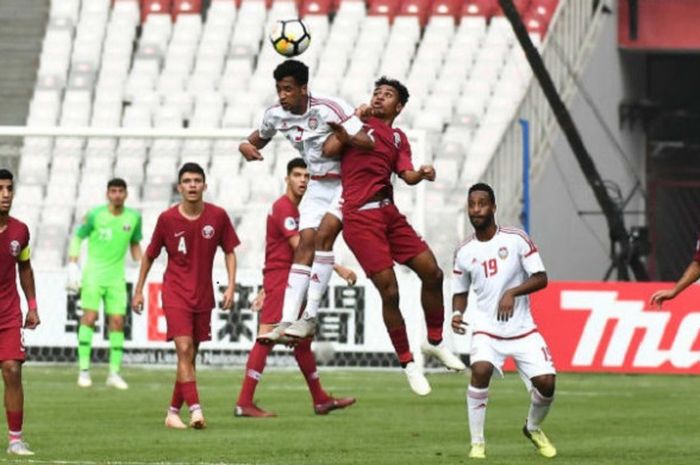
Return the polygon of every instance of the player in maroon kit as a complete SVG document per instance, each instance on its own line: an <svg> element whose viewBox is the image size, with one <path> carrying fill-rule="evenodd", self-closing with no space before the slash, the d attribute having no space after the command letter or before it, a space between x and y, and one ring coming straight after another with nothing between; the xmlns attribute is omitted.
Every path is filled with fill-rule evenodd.
<svg viewBox="0 0 700 465"><path fill-rule="evenodd" d="M442 284L443 274L428 246L414 230L393 203L392 173L396 173L410 186L425 180L432 181L436 178L433 166L425 165L415 170L412 163L410 146L406 134L391 125L408 101L408 91L400 82L383 77L376 82L370 106L358 109L365 121L365 130L376 143L372 152L362 151L347 144L348 136L340 125L330 123L335 134L326 141L324 153L342 153L341 170L343 193L344 239L381 295L383 306L383 318L393 345L413 391L419 395L429 395L431 388L421 369L415 364L410 350L404 321L399 308L399 290L393 267L395 261L403 264L415 271L422 283L421 300L427 325L428 341L420 347L425 354L436 356L449 369L462 370L466 367L460 359L450 352L442 340L444 314Z"/></svg>
<svg viewBox="0 0 700 465"><path fill-rule="evenodd" d="M287 164L286 191L273 205L267 219L265 265L263 273L262 309L259 304L253 308L260 311L258 334L263 334L274 328L282 318L282 310L286 285L294 256L294 251L300 242L299 228L299 204L306 190L309 179L306 162L300 158L294 158ZM311 348L311 339L307 338L300 341L294 348L294 355L307 383L311 395L315 413L321 415L352 405L355 401L353 397L335 398L328 395L321 386L316 364ZM255 389L262 376L267 357L274 345L257 340L250 352L243 382L234 412L235 416L246 417L268 417L276 415L259 408L253 402ZM352 271L336 264L336 273L353 284L356 278Z"/></svg>
<svg viewBox="0 0 700 465"><path fill-rule="evenodd" d="M34 329L40 324L37 308L33 270L30 263L29 230L25 224L9 215L14 193L13 173L5 169L0 169L0 361L4 383L4 402L8 426L9 442L7 453L17 455L34 455L22 438L23 410L24 399L21 372L22 364L25 359L25 351L22 340L21 328ZM16 270L18 270L20 284L28 303L28 312L23 323L20 305L20 300L16 285Z"/></svg>
<svg viewBox="0 0 700 465"><path fill-rule="evenodd" d="M206 425L199 402L195 372L195 360L199 344L211 339L211 312L215 305L212 278L213 261L218 246L224 251L228 282L223 297L223 309L230 309L233 304L235 285L236 259L234 249L240 243L226 210L203 201L203 194L206 187L204 171L197 163L185 163L180 170L178 177L178 190L181 195L181 202L162 213L159 217L149 246L142 260L138 283L134 291L132 306L137 313L141 313L143 306L143 289L148 272L164 246L167 252L168 261L163 280L162 302L167 324L167 340L174 340L178 359L176 380L171 403L165 421L166 426L179 429L186 428L179 415L183 401L188 404L190 412L190 426L196 429L203 429Z"/></svg>

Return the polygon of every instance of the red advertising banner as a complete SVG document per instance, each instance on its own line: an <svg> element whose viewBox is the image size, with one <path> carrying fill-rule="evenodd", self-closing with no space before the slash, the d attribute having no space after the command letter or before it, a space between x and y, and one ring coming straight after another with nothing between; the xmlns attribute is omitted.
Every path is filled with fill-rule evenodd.
<svg viewBox="0 0 700 465"><path fill-rule="evenodd" d="M655 290L671 288L672 283L550 282L547 288L532 296L533 314L540 331L549 345L558 371L581 372L663 373L688 374L700 374L700 285L693 285L675 299L664 303L661 309L651 307L648 300Z"/></svg>

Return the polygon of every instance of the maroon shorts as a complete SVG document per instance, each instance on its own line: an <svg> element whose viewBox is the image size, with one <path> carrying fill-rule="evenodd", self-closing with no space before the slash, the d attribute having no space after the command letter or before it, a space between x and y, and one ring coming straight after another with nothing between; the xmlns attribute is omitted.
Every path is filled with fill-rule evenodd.
<svg viewBox="0 0 700 465"><path fill-rule="evenodd" d="M22 330L19 326L10 328L0 329L0 361L6 361L13 360L22 362L25 361L25 350L23 342Z"/></svg>
<svg viewBox="0 0 700 465"><path fill-rule="evenodd" d="M269 270L264 273L263 280L263 288L265 292L265 296L262 309L259 316L259 324L276 324L280 322L282 317L282 311L285 292L288 280L289 269L279 269L277 270Z"/></svg>
<svg viewBox="0 0 700 465"><path fill-rule="evenodd" d="M382 207L365 210L358 210L344 213L343 224L343 237L368 277L386 269L393 267L394 261L403 264L427 250L428 246L392 203Z"/></svg>
<svg viewBox="0 0 700 465"><path fill-rule="evenodd" d="M164 310L167 326L166 338L170 342L174 337L183 336L187 336L192 337L195 343L211 340L211 311L194 311L178 308L165 308Z"/></svg>

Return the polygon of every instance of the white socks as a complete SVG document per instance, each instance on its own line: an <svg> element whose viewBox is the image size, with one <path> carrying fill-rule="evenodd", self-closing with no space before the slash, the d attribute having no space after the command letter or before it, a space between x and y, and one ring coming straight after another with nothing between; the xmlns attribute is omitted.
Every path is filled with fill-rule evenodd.
<svg viewBox="0 0 700 465"><path fill-rule="evenodd" d="M332 275L334 264L334 255L332 251L316 251L314 261L312 266L308 291L308 298L304 317L309 318L316 317L322 298L328 287L329 282Z"/></svg>
<svg viewBox="0 0 700 465"><path fill-rule="evenodd" d="M467 405L467 409L471 439L471 444L482 444L485 442L484 435L484 429L488 399L489 388L480 389L469 385L466 396Z"/></svg>
<svg viewBox="0 0 700 465"><path fill-rule="evenodd" d="M554 398L555 397L544 397L534 386L531 390L531 403L527 418L527 429L530 431L534 431L538 430L541 423L547 415Z"/></svg>
<svg viewBox="0 0 700 465"><path fill-rule="evenodd" d="M285 291L283 308L282 313L282 322L292 323L298 319L299 314L304 298L306 295L309 283L311 268L307 266L299 264L292 264L288 279L287 287Z"/></svg>

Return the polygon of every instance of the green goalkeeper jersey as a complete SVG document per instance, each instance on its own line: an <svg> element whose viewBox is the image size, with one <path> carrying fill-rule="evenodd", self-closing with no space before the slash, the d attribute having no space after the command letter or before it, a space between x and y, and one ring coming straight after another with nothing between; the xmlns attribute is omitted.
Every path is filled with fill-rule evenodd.
<svg viewBox="0 0 700 465"><path fill-rule="evenodd" d="M125 281L125 257L130 244L138 243L142 238L142 224L140 212L125 207L120 215L114 215L110 212L109 207L106 205L90 210L77 230L70 251L70 256L79 256L81 239L88 238L88 259L83 271L83 284L87 283L105 285L119 283Z"/></svg>

